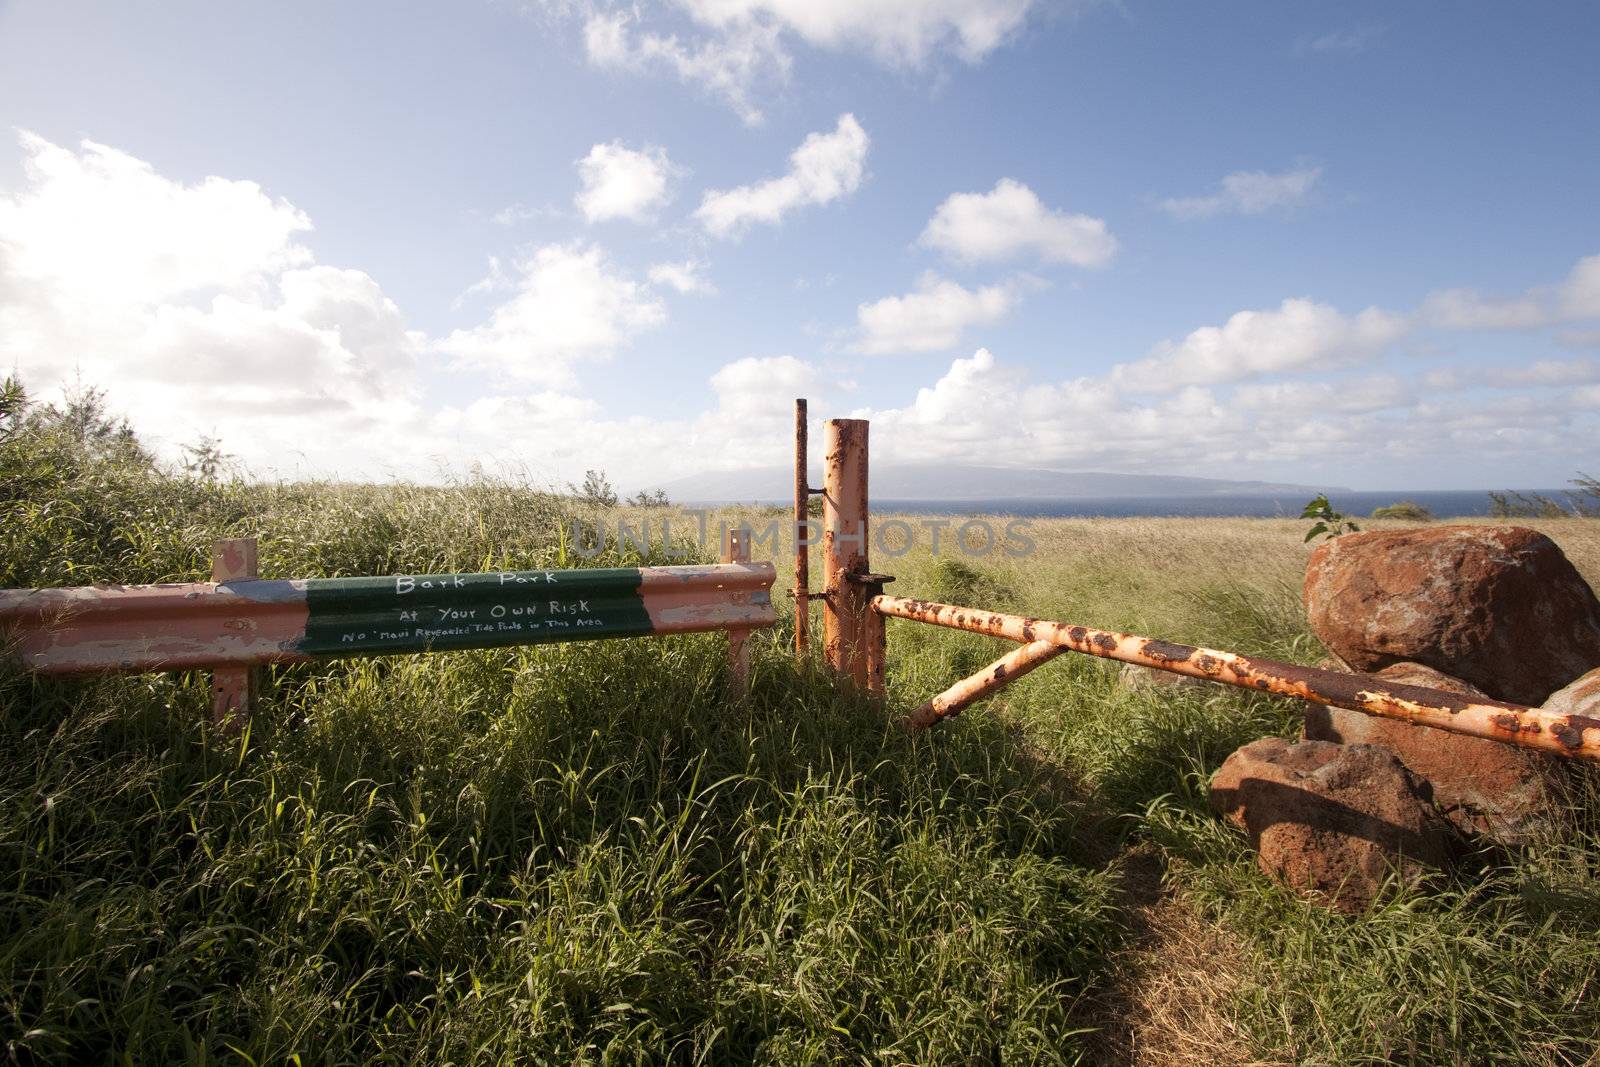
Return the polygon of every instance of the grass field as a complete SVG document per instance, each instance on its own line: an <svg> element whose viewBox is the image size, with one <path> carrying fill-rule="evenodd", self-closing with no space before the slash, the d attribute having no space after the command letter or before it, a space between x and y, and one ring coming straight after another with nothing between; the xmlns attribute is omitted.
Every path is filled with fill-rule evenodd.
<svg viewBox="0 0 1600 1067"><path fill-rule="evenodd" d="M1259 876L1242 838L1207 811L1208 774L1239 743L1299 728L1293 704L1232 691L1126 689L1109 663L1065 656L950 725L910 737L888 720L996 655L1000 646L975 636L891 621L888 709L836 693L816 665L793 662L788 623L755 638L750 698L724 703L722 639L707 635L355 661L271 670L256 725L242 744L208 731L206 679L194 674L51 680L0 674L0 1037L12 1062L1013 1064L1022 1063L1594 1063L1600 1026L1600 833L1594 804L1576 803L1561 834L1420 891L1396 890L1368 915L1347 918L1300 903ZM445 488L215 484L157 474L134 455L15 433L0 443L0 587L203 579L214 537L258 535L264 575L301 577L619 563L576 559L562 532L572 501L485 479ZM1030 558L935 559L922 547L890 563L896 590L1310 662L1322 653L1299 612L1303 523L1280 520L1035 520ZM1600 579L1600 521L1540 521L1593 583Z"/></svg>

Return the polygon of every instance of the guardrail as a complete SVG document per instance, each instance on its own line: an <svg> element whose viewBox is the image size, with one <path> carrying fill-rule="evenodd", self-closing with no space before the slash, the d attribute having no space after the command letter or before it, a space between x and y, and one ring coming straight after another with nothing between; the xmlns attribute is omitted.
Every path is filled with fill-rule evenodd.
<svg viewBox="0 0 1600 1067"><path fill-rule="evenodd" d="M254 541L219 542L214 552L213 582L0 591L0 640L19 664L42 673L214 669L214 711L220 721L232 720L253 701L252 667L336 658L485 648L677 633L728 631L733 684L742 689L746 670L743 643L750 629L772 626L777 621L769 593L776 573L771 563L750 563L748 539L741 531L729 531L720 564L576 570L539 570L288 580L256 578Z"/></svg>

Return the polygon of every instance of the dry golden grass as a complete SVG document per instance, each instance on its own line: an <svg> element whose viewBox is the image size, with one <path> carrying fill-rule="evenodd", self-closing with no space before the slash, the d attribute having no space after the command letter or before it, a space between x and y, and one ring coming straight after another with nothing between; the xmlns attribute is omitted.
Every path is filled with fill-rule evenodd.
<svg viewBox="0 0 1600 1067"><path fill-rule="evenodd" d="M1275 1067L1290 1060L1260 1057L1235 1009L1235 999L1250 965L1248 950L1224 928L1203 918L1178 895L1168 895L1134 911L1138 937L1135 946L1115 961L1112 985L1116 996L1115 1015L1101 1035L1104 1045L1096 1054L1097 1063L1133 1067L1192 1067L1196 1065Z"/></svg>

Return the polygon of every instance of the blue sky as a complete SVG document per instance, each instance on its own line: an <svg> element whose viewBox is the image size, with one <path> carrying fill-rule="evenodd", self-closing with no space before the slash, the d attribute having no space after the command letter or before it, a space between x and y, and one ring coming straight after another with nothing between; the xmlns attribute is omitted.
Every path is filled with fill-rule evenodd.
<svg viewBox="0 0 1600 1067"><path fill-rule="evenodd" d="M75 381L98 385L166 452L211 433L255 472L434 479L482 465L558 482L597 465L631 488L707 469L783 463L791 398L809 394L814 414L873 418L875 457L1079 469L1177 472L1383 489L1559 485L1580 469L1600 474L1600 79L1595 5L1051 3L1046 0L678 0L651 4L486 1L443 4L0 3L0 352L0 361L43 396Z"/></svg>

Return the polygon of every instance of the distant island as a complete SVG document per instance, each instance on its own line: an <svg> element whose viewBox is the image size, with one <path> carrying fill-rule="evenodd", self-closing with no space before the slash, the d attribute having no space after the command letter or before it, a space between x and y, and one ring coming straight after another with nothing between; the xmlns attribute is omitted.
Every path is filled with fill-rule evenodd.
<svg viewBox="0 0 1600 1067"><path fill-rule="evenodd" d="M1166 475L1123 474L929 463L925 464L874 464L870 471L870 491L875 500L939 500L953 502L989 500L1066 500L1084 498L1155 498L1233 496L1279 494L1307 498L1321 492L1350 493L1348 488ZM700 473L668 483L664 488L673 500L685 503L782 502L792 498L793 468L768 467ZM812 469L811 485L821 485L821 471Z"/></svg>

